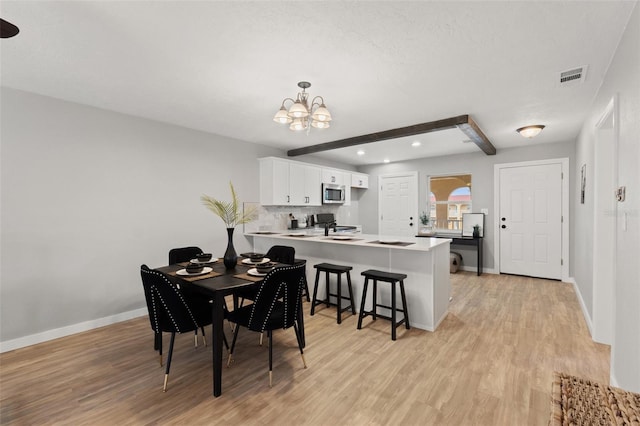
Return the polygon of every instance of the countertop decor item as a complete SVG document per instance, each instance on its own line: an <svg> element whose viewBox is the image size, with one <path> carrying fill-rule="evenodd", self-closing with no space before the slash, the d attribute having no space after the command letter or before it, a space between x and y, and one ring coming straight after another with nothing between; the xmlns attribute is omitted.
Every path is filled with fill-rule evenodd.
<svg viewBox="0 0 640 426"><path fill-rule="evenodd" d="M206 195L201 195L201 200L204 205L215 214L222 219L226 226L227 230L228 241L227 248L224 255L223 261L227 269L231 269L236 266L238 257L233 244L233 233L236 226L247 223L254 219L255 213L255 209L249 209L246 211L241 211L240 204L232 182L229 182L232 200L228 202L219 200Z"/></svg>
<svg viewBox="0 0 640 426"><path fill-rule="evenodd" d="M422 212L420 215L419 219L420 217L421 226L419 227L418 234L420 235L427 236L434 235L434 230L430 218L426 213L427 212Z"/></svg>

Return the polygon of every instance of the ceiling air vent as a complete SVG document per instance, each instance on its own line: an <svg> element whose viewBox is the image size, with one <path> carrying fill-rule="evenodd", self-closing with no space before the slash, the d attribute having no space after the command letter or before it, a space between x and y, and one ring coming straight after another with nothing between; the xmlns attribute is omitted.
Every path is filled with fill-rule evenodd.
<svg viewBox="0 0 640 426"><path fill-rule="evenodd" d="M587 66L580 66L582 67L577 67L566 71L560 72L559 77L559 82L560 86L565 86L577 84L581 83L585 80L586 76Z"/></svg>

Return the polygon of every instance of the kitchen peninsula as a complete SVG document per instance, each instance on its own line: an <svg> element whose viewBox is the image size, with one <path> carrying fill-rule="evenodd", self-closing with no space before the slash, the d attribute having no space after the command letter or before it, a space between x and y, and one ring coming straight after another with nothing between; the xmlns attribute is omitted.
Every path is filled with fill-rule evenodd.
<svg viewBox="0 0 640 426"><path fill-rule="evenodd" d="M362 296L363 280L361 272L368 269L374 269L407 274L405 287L411 326L433 332L447 315L450 295L449 262L449 247L451 240L438 238L393 237L367 234L344 235L339 233L331 233L327 236L308 230L304 232L261 233L247 233L243 234L253 243L253 251L265 253L272 245L287 245L295 248L297 258L307 259L307 276L309 289L312 293L315 276L314 264L325 262L352 266L352 280L356 309L359 308ZM379 284L378 291L378 303L390 305L390 293L388 287ZM324 286L319 286L317 298L324 299ZM370 309L371 299L369 297L366 309Z"/></svg>

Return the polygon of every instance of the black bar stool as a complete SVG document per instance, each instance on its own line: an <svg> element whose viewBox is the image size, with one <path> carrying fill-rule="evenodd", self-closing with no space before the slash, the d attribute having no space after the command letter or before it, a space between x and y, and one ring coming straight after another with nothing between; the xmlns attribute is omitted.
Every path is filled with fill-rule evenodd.
<svg viewBox="0 0 640 426"><path fill-rule="evenodd" d="M313 294L311 305L311 310L310 315L314 316L315 306L324 303L328 308L332 305L337 307L337 323L341 325L342 316L342 312L350 309L355 316L355 306L352 289L350 272L353 268L349 266L338 265L326 263L321 263L313 266L317 269ZM320 273L325 271L326 281L326 300L317 300L317 293ZM341 277L344 272L346 274L349 297L342 296L341 287ZM337 274L337 294L330 293L330 273ZM342 299L350 300L350 305L342 308ZM336 297L336 303L330 303L330 296Z"/></svg>
<svg viewBox="0 0 640 426"><path fill-rule="evenodd" d="M396 328L404 323L407 330L410 329L409 317L407 307L404 285L404 280L408 275L375 270L370 269L362 272L361 275L366 277L363 289L362 300L359 315L357 329L361 329L363 318L370 314L375 321L378 316L384 319L390 320L392 324L391 331L392 340L396 341ZM377 281L387 282L391 284L391 306L382 305L377 303ZM371 311L365 311L365 305L369 279L373 279L373 305ZM402 305L402 309L396 309L396 283L399 283ZM391 317L384 316L376 313L378 307L386 308L391 310ZM396 323L396 311L403 312L403 319Z"/></svg>

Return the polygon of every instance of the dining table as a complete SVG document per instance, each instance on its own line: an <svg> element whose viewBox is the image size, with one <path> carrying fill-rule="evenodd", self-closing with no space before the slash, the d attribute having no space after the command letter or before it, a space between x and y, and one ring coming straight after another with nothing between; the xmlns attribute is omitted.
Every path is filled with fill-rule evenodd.
<svg viewBox="0 0 640 426"><path fill-rule="evenodd" d="M212 269L209 273L198 275L191 275L187 276L178 274L178 271L183 270L188 262L164 266L155 269L168 276L172 282L179 284L181 288L201 295L212 301L212 328L213 340L212 344L213 384L213 394L216 398L222 394L222 372L224 339L223 335L225 302L225 297L245 287L254 285L262 279L258 277L251 277L247 273L253 266L242 263L243 258L240 257L235 267L227 270L221 259L205 265Z"/></svg>
<svg viewBox="0 0 640 426"><path fill-rule="evenodd" d="M249 275L249 270L255 267L248 262L250 258L240 256L234 268L227 269L221 258L204 264L212 271L198 275L186 275L183 271L189 262L179 263L160 267L155 270L162 272L173 282L179 285L181 289L200 295L211 301L212 307L212 338L213 397L219 397L222 392L222 374L224 338L225 298L247 287L258 285L262 280L262 276ZM304 319L301 299L298 320L298 324L302 337L304 347ZM277 262L275 267L280 266Z"/></svg>

